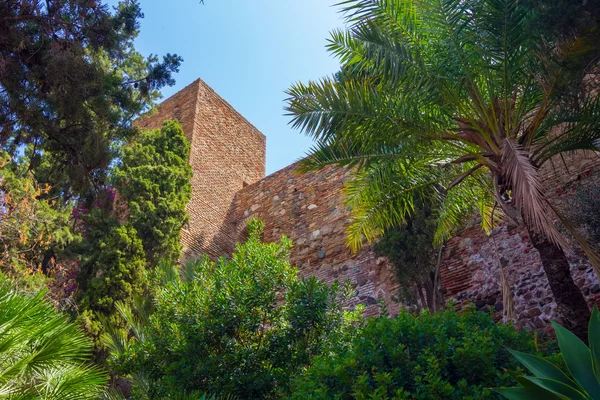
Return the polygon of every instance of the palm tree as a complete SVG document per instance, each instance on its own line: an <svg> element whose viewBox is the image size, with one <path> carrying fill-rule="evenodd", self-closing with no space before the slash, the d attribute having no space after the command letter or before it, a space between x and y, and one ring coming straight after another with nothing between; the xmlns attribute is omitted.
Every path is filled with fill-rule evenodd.
<svg viewBox="0 0 600 400"><path fill-rule="evenodd" d="M104 396L108 380L107 374L98 367L87 363L91 356L93 347L91 342L77 326L43 300L45 292L33 295L17 292L10 281L0 276L0 399L21 400L37 399L54 400L71 400L98 399Z"/></svg>
<svg viewBox="0 0 600 400"><path fill-rule="evenodd" d="M573 281L564 251L566 241L553 222L557 217L580 241L598 273L599 258L555 208L546 195L540 168L560 153L581 150L596 151L600 134L600 101L593 90L580 91L574 99L561 86L561 62L579 53L581 42L549 43L531 35L527 27L531 12L514 0L348 0L341 3L349 29L333 31L328 45L329 51L339 58L344 68L337 75L306 84L298 83L289 88L286 109L292 117L292 124L318 141L303 163L305 169L319 169L330 164L354 167L356 172L346 189L348 204L352 207L353 221L348 230L348 245L357 250L365 237L369 242L390 227L403 223L412 210L414 198L434 188L440 199L436 242L440 243L452 235L463 220L478 209L485 228L493 228L500 216L508 216L526 227L533 245L538 250L556 302L561 323L584 339L590 314L584 298Z"/></svg>

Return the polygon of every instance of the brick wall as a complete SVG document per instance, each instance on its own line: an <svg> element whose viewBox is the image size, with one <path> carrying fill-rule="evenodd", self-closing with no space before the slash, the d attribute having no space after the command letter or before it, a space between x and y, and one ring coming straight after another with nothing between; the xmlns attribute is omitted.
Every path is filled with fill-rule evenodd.
<svg viewBox="0 0 600 400"><path fill-rule="evenodd" d="M378 301L385 301L391 313L397 313L398 306L393 296L396 287L393 281L393 274L384 258L376 258L370 247L366 246L356 254L352 254L345 246L345 229L349 221L349 215L343 203L341 190L345 181L348 177L348 172L342 169L327 168L318 173L298 174L296 170L297 165L293 164L243 189L237 194L234 205L234 219L241 239L247 219L257 216L265 222L265 241L277 241L283 233L294 241L291 257L292 264L298 267L300 276L313 275L331 284L335 279L342 283L349 281L354 291L354 295L347 305L351 307L361 302L367 306L366 315L374 315L379 314Z"/></svg>
<svg viewBox="0 0 600 400"><path fill-rule="evenodd" d="M187 208L190 215L190 223L182 230L182 241L184 248L184 257L197 256L204 253L217 257L231 252L236 239L229 216L235 194L246 185L253 183L265 176L265 148L266 140L263 134L246 120L208 86L199 79L159 105L156 112L140 120L137 124L143 128L159 128L166 119L177 119L182 125L187 138L191 143L190 163L193 171L192 186L192 198Z"/></svg>

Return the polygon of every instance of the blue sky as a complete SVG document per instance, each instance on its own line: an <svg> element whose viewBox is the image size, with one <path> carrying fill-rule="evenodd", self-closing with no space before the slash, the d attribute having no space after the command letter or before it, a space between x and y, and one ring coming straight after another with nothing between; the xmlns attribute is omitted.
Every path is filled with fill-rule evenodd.
<svg viewBox="0 0 600 400"><path fill-rule="evenodd" d="M333 73L338 69L339 63L325 51L325 45L330 31L343 25L334 0L205 0L203 5L197 0L140 0L145 17L141 22L141 32L135 46L143 55L175 53L185 58L175 86L162 90L165 98L200 77L254 125L267 136L267 174L282 168L302 157L311 145L311 140L288 125L290 118L283 115L284 92L293 82L314 79Z"/></svg>

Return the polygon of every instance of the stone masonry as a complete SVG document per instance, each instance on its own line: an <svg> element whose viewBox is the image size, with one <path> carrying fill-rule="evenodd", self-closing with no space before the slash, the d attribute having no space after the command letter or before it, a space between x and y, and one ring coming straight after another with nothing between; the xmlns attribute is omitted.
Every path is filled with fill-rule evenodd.
<svg viewBox="0 0 600 400"><path fill-rule="evenodd" d="M197 80L158 106L156 112L141 119L137 124L142 128L157 128L167 119L178 119L191 145L190 161L193 171L193 195L188 207L190 222L182 232L185 258L207 254L213 258L230 254L236 241L243 240L247 219L257 216L265 222L265 241L277 241L283 233L294 241L291 260L302 276L313 275L327 282L349 282L355 294L347 305L366 304L366 315L377 315L380 309L379 304L384 303L392 316L399 311L393 272L385 259L376 257L370 246L366 245L355 255L345 247L345 230L349 222L349 213L343 203L342 188L350 173L344 169L326 168L319 172L300 174L295 163L265 178L265 137L201 80ZM499 278L499 265L503 266L512 288L519 326L546 329L556 307L540 264L539 256L523 230L507 223L494 231L491 239L477 227L469 227L446 244L441 266L441 279L446 299L454 298L459 308L467 302L474 303L478 309L493 309L498 319L502 311ZM574 277L590 304L600 302L600 287L594 272L580 250L576 248L568 254ZM578 158L574 176L590 175L590 159ZM560 193L569 183L566 178L550 184Z"/></svg>
<svg viewBox="0 0 600 400"><path fill-rule="evenodd" d="M342 169L326 168L317 173L313 172L303 174L297 173L297 164L293 164L243 189L236 194L233 218L241 235L248 219L256 216L265 222L264 240L277 242L283 233L294 241L294 246L291 257L292 264L298 267L300 276L315 276L330 284L337 279L340 283L349 282L354 290L354 296L347 305L352 306L361 303L366 305L365 315L375 315L379 313L378 301L384 301L390 313L397 313L398 303L392 298L396 288L393 273L385 259L376 257L370 247L366 246L356 254L352 254L345 246L345 230L349 221L349 216L341 197L341 190L350 172Z"/></svg>

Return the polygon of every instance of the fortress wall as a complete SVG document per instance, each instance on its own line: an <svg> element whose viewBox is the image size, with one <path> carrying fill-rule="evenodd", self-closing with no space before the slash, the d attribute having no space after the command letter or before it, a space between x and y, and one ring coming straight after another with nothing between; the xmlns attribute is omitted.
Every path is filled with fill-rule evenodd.
<svg viewBox="0 0 600 400"><path fill-rule="evenodd" d="M341 284L348 280L353 287L355 295L346 305L353 306L361 302L367 306L366 315L379 315L378 301L384 301L392 314L397 313L398 307L393 295L396 288L391 269L384 258L377 258L370 247L366 246L356 254L352 254L345 246L345 229L349 221L348 212L343 204L341 192L344 182L348 177L348 172L342 169L327 168L318 173L309 173L300 175L296 172L297 164L293 164L243 189L237 194L234 204L234 220L242 238L247 219L257 216L265 222L264 240L277 242L283 233L295 242L291 257L292 264L298 267L301 276L315 276L330 284L337 279Z"/></svg>
<svg viewBox="0 0 600 400"><path fill-rule="evenodd" d="M361 302L367 306L366 315L378 315L378 302L384 302L392 316L399 311L393 272L385 259L376 257L368 244L355 255L345 247L345 229L349 222L349 213L343 204L342 189L350 174L345 170L329 167L317 173L299 174L295 163L265 178L265 137L202 81L198 80L157 106L158 112L136 122L141 128L159 128L165 119L178 119L191 143L190 161L194 175L192 180L193 196L188 207L190 222L182 232L185 258L206 254L213 257L230 254L236 241L242 240L246 221L255 216L265 221L265 241L277 241L283 233L294 241L291 260L302 276L316 276L328 283L349 281L355 293L347 305L351 307ZM441 279L446 299L454 298L459 308L470 302L482 310L491 307L499 320L502 313L502 300L500 294L499 265L503 265L513 292L517 316L517 325L548 329L556 307L537 252L531 245L525 231L507 222L493 233L493 239L486 236L477 225L466 229L446 244L441 265ZM564 199L573 194L572 183L580 180L597 185L600 160L597 155L576 155L550 163L544 173L553 177L545 179L556 205L564 204ZM590 303L600 303L600 286L593 270L580 249L575 246L568 254L575 281Z"/></svg>

